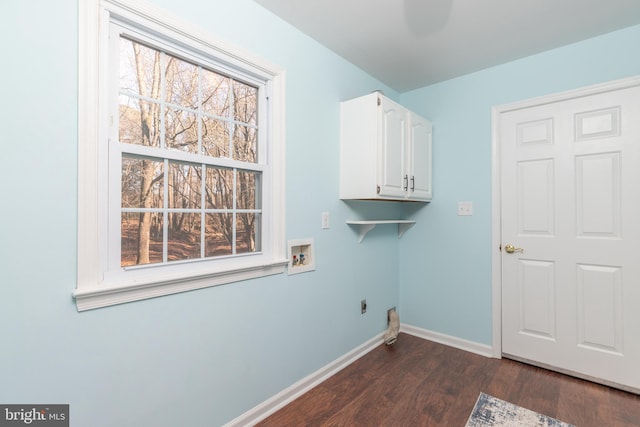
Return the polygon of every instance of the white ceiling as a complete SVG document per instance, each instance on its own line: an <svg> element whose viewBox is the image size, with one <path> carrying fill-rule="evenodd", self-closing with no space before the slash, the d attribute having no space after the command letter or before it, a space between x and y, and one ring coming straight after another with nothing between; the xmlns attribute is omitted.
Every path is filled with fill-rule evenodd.
<svg viewBox="0 0 640 427"><path fill-rule="evenodd" d="M397 91L403 92L609 32L640 23L640 0L254 0L269 10Z"/></svg>

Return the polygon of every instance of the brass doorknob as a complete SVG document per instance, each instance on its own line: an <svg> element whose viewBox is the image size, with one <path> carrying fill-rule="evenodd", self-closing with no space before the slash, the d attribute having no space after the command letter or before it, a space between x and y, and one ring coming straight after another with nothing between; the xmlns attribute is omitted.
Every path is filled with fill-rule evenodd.
<svg viewBox="0 0 640 427"><path fill-rule="evenodd" d="M520 252L524 252L524 250L525 249L516 247L510 244L507 244L505 247L505 252L510 253Z"/></svg>

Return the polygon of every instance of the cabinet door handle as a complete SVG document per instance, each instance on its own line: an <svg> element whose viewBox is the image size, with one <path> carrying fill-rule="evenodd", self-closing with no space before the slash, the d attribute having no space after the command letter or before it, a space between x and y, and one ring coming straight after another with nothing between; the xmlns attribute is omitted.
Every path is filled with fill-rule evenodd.
<svg viewBox="0 0 640 427"><path fill-rule="evenodd" d="M413 175L411 178L411 191L414 191L415 189L415 178Z"/></svg>
<svg viewBox="0 0 640 427"><path fill-rule="evenodd" d="M405 174L404 179L404 183L403 190L406 191L408 190L408 176L409 175Z"/></svg>

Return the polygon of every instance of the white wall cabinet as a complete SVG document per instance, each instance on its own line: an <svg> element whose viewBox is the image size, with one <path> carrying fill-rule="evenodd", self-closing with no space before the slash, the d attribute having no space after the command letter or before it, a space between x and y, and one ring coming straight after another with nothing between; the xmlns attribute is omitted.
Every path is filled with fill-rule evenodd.
<svg viewBox="0 0 640 427"><path fill-rule="evenodd" d="M432 127L430 122L377 92L341 103L340 199L415 201L428 202L432 197L431 161Z"/></svg>

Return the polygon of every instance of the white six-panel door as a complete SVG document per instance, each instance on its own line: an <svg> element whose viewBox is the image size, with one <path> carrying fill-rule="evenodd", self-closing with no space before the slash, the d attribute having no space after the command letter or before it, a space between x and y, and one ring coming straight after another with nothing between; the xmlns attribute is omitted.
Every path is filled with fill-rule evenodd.
<svg viewBox="0 0 640 427"><path fill-rule="evenodd" d="M500 161L502 353L508 356L626 388L640 390L640 87L633 86L586 95L581 91L576 99L567 95L552 101L501 112L498 119ZM512 254L504 251L507 244L515 246Z"/></svg>

